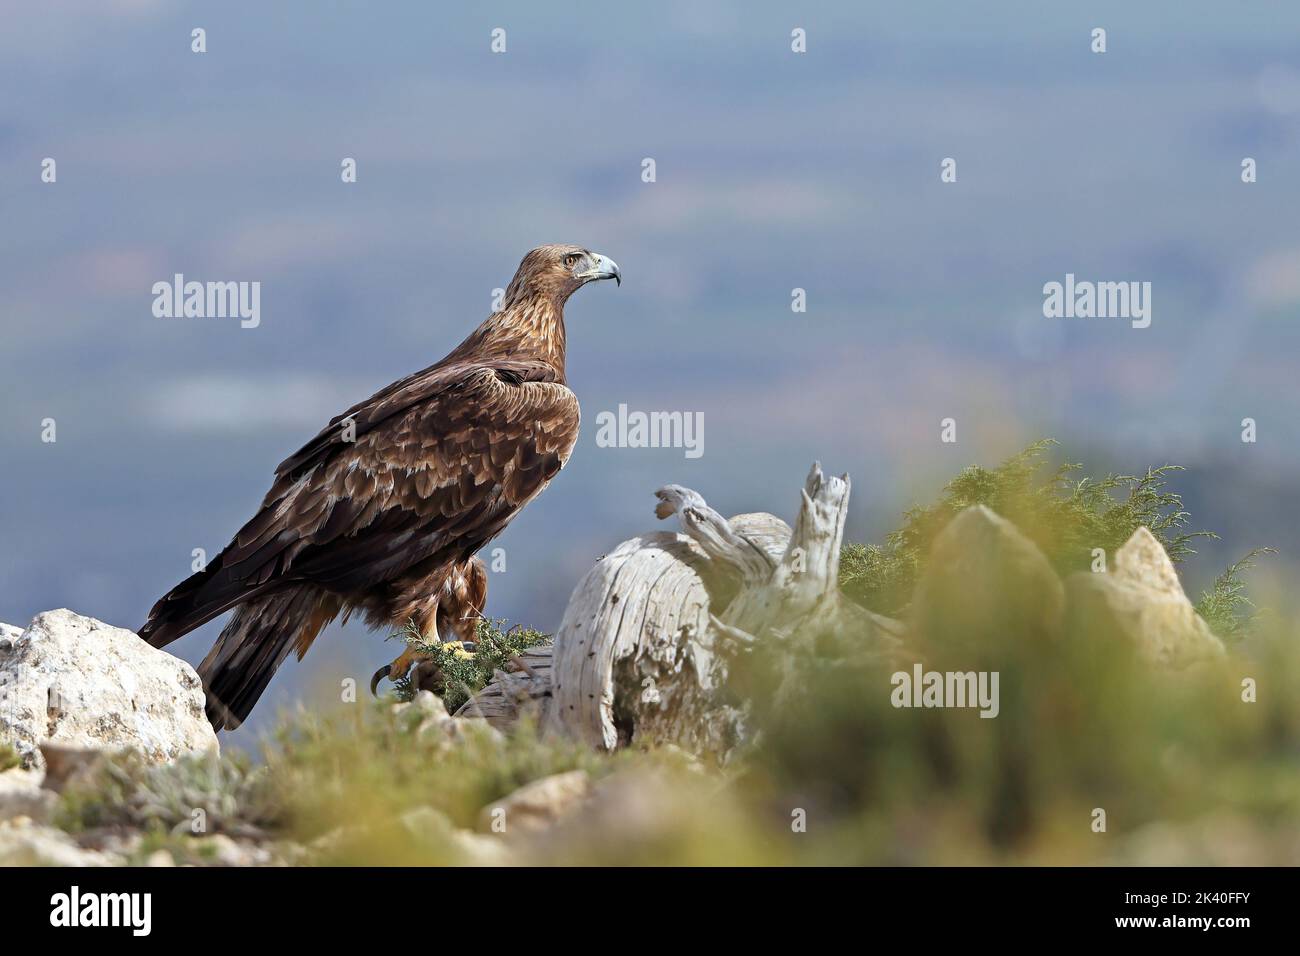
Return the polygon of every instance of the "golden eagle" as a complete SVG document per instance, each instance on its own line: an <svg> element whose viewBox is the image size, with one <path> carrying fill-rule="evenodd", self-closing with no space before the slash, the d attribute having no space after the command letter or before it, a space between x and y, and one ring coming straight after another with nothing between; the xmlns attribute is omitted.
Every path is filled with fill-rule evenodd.
<svg viewBox="0 0 1300 956"><path fill-rule="evenodd" d="M370 627L401 628L411 623L432 639L460 629L456 622L480 610L487 585L482 565L472 556L503 530L520 509L542 491L569 458L579 431L579 404L565 382L564 303L589 281L622 278L616 262L576 245L546 245L528 252L506 290L501 306L443 360L390 385L342 414L276 469L275 480L258 511L206 568L176 586L156 603L139 635L159 648L232 608L237 610L198 669L207 695L207 714L216 730L237 727L246 717L291 649L301 659L321 629L338 615L360 612ZM407 652L386 670L391 677L402 677L413 661Z"/></svg>

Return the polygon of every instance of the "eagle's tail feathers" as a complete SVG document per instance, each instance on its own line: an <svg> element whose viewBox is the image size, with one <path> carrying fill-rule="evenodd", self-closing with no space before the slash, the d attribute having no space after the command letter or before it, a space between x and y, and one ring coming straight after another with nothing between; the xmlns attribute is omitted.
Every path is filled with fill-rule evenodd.
<svg viewBox="0 0 1300 956"><path fill-rule="evenodd" d="M138 635L155 647L161 648L256 595L262 582L249 580L246 567L238 571L225 565L226 552L217 556L202 570L191 575L158 600L149 613L147 620Z"/></svg>
<svg viewBox="0 0 1300 956"><path fill-rule="evenodd" d="M265 690L277 669L294 648L305 651L317 634L339 611L338 603L319 588L300 586L255 598L241 604L198 669L207 697L207 715L215 730L234 729L242 723Z"/></svg>

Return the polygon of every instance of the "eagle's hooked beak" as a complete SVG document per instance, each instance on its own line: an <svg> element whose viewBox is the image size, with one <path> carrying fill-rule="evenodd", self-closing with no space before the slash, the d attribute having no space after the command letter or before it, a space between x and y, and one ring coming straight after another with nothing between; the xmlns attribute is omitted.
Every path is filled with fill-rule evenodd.
<svg viewBox="0 0 1300 956"><path fill-rule="evenodd" d="M613 278L621 287L621 272L616 262L602 254L588 253L583 268L574 272L574 277L587 282Z"/></svg>

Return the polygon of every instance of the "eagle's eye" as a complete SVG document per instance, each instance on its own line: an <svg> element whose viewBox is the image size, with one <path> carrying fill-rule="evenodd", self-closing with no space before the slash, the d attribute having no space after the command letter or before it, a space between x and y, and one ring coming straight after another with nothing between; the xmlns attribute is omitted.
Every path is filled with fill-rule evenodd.
<svg viewBox="0 0 1300 956"><path fill-rule="evenodd" d="M565 256L563 260L564 265L568 268L571 268L576 265L580 258L579 254L572 254L572 253Z"/></svg>

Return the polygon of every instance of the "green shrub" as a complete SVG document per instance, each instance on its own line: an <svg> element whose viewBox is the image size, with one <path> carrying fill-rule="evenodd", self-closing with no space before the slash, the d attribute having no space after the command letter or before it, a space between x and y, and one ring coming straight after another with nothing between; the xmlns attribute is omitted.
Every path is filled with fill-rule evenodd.
<svg viewBox="0 0 1300 956"><path fill-rule="evenodd" d="M1254 603L1246 596L1243 574L1255 566L1255 558L1268 554L1277 554L1276 548L1262 547L1252 550L1217 577L1208 591L1203 591L1196 605L1196 609L1216 633L1230 641L1238 641L1253 629L1258 617Z"/></svg>
<svg viewBox="0 0 1300 956"><path fill-rule="evenodd" d="M972 505L985 505L1017 525L1038 546L1061 575L1090 568L1093 548L1101 548L1111 555L1142 525L1151 531L1176 565L1195 552L1191 546L1197 538L1217 538L1212 531L1186 531L1190 517L1180 495L1168 488L1168 480L1183 468L1167 464L1134 475L1108 474L1097 480L1080 475L1082 464L1065 462L1052 469L1047 455L1056 441L1044 438L994 468L969 466L945 486L938 502L906 510L900 527L886 535L884 545L846 544L841 554L840 589L871 610L897 616L905 612L932 540L958 512ZM1222 637L1239 638L1252 618L1241 575L1253 566L1253 559L1274 549L1260 547L1229 568L1202 597L1197 610Z"/></svg>
<svg viewBox="0 0 1300 956"><path fill-rule="evenodd" d="M528 649L550 642L551 636L521 625L509 626L505 619L480 618L477 622L476 648L473 654L463 652L457 644L443 644L429 641L412 622L394 635L425 655L436 665L442 676L440 687L436 691L443 699L448 711L452 713L489 682L496 670L503 669L510 660ZM414 695L410 673L393 682L398 700L410 700Z"/></svg>
<svg viewBox="0 0 1300 956"><path fill-rule="evenodd" d="M191 754L169 764L152 764L131 750L102 759L83 779L74 779L62 793L55 821L63 828L74 832L100 828L127 827L173 834L223 833L231 835L256 835L282 822L282 805L273 797L265 772L240 753L219 757L214 754Z"/></svg>

